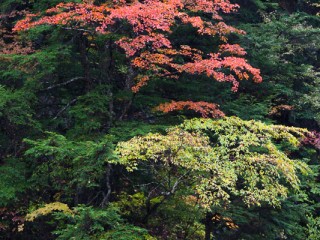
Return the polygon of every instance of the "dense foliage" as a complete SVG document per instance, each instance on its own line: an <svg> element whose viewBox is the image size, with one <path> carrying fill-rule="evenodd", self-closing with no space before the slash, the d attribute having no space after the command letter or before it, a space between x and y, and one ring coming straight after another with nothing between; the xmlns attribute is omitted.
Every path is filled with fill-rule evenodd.
<svg viewBox="0 0 320 240"><path fill-rule="evenodd" d="M273 0L113 0L1 0L0 6L0 239L66 239L146 239L282 239L313 240L320 239L320 184L319 180L320 120L320 6L317 1Z"/></svg>

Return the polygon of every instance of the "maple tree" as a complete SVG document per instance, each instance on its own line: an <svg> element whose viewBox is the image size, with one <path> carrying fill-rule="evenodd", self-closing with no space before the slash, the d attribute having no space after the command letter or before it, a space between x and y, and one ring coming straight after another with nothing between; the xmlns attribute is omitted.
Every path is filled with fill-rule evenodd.
<svg viewBox="0 0 320 240"><path fill-rule="evenodd" d="M175 195L188 195L187 198L195 204L208 211L210 218L209 224L214 219L210 212L225 214L233 203L241 201L248 207L270 205L275 207L281 205L281 201L287 197L291 189L299 190L300 177L299 172L306 174L310 173L310 169L305 162L290 158L290 149L298 148L300 138L308 134L308 130L278 125L267 125L257 121L244 121L235 117L219 119L221 120L201 119L186 120L183 124L167 130L166 135L151 133L145 136L137 136L126 142L119 142L116 151L119 156L120 163L125 165L129 171L137 170L143 168L143 162L149 162L150 166L149 171L154 171L156 176L151 183L147 184L149 200L160 196L165 200ZM276 147L277 142L284 142L288 145L286 151L281 151ZM212 226L208 224L206 228L206 239L211 239Z"/></svg>
<svg viewBox="0 0 320 240"><path fill-rule="evenodd" d="M136 93L152 78L165 78L178 79L183 75L204 75L219 82L231 82L233 91L237 91L241 80L252 78L254 82L261 82L260 70L251 66L244 57L247 52L237 44L228 44L228 35L232 33L244 34L244 32L228 25L223 20L222 15L236 11L240 7L227 0L204 0L200 1L190 0L183 1L179 0L162 1L158 0L148 0L146 1L135 1L131 2L119 1L108 2L98 6L86 1L82 3L60 3L56 7L48 9L44 14L27 14L25 19L18 21L14 28L15 31L26 30L36 26L46 24L63 26L67 29L71 29L86 32L102 34L116 34L121 35L115 43L126 55L130 63L130 68L135 70L129 87ZM196 31L199 38L206 36L218 39L219 46L212 46L210 52L201 51L201 46L197 47L176 43L172 36L174 32L179 26L192 26ZM164 112L186 109L194 110L204 117L216 117L224 115L215 104L205 102L177 101L163 104L156 108ZM129 29L125 25L129 25Z"/></svg>

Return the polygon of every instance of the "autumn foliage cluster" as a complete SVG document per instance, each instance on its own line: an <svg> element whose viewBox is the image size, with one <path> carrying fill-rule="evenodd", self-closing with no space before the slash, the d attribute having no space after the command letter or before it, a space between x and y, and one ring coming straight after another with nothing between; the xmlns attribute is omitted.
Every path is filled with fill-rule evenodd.
<svg viewBox="0 0 320 240"><path fill-rule="evenodd" d="M115 43L122 49L138 74L135 78L136 84L131 88L135 94L153 77L178 79L183 74L195 75L203 74L216 81L223 82L231 82L233 91L237 91L240 81L251 77L256 84L262 81L260 70L250 66L244 57L247 52L237 44L228 44L228 35L232 33L244 34L244 32L228 25L224 22L221 14L231 13L237 10L239 6L231 3L227 0L222 1L218 0L213 1L207 0L198 1L192 0L188 1L174 0L165 1L153 0L146 1L136 1L128 3L124 1L109 3L98 6L87 3L76 4L72 3L62 3L53 8L46 10L45 15L39 14L28 14L25 19L18 22L14 27L15 31L27 30L33 27L45 24L65 26L77 30L92 31L101 34L107 34L114 33L122 35ZM182 25L191 25L196 31L200 38L204 36L217 37L221 45L211 47L211 52L204 52L198 48L193 48L187 45L178 45L172 37L173 30ZM199 102L190 103L183 101L182 102L166 103L157 108L165 112L176 110L186 109L195 110L205 117L210 117L222 116L222 112L217 110L217 106L211 103ZM129 25L130 31L124 29L124 22Z"/></svg>
<svg viewBox="0 0 320 240"><path fill-rule="evenodd" d="M263 240L267 239L316 240L320 235L320 169L319 164L320 142L320 73L319 56L320 22L316 0L101 0L0 0L0 239L29 240L86 240L90 239L143 240L202 240L223 239Z"/></svg>

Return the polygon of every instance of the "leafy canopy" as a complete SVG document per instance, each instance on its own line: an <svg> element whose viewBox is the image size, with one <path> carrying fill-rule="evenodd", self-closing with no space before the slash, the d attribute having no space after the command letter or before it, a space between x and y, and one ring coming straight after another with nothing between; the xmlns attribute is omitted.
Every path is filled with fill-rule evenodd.
<svg viewBox="0 0 320 240"><path fill-rule="evenodd" d="M200 205L209 209L213 206L222 206L227 205L235 198L240 198L247 206L258 205L266 203L273 206L278 206L282 200L287 196L289 189L299 189L298 171L306 173L310 170L304 162L291 159L289 155L290 148L298 147L299 143L298 137L303 137L307 131L297 128L273 125L268 125L255 121L244 121L235 117L231 117L215 121L210 119L195 119L186 121L180 126L168 129L167 135L153 133L140 137L135 137L128 141L118 143L117 150L121 163L127 165L128 170L134 170L139 168L139 161L150 161L154 164L160 163L174 172L177 178L176 185L181 184L182 180L192 183L195 195L200 199ZM280 149L276 144L283 141L287 145L286 150ZM173 186L170 195L176 190L177 186Z"/></svg>
<svg viewBox="0 0 320 240"><path fill-rule="evenodd" d="M244 32L228 25L224 22L221 13L230 13L236 11L239 6L227 0L219 1L200 1L190 0L186 1L174 0L165 1L157 0L150 0L146 1L136 1L129 3L122 1L97 5L86 2L82 3L60 3L56 7L48 9L44 14L27 14L26 18L17 23L14 30L18 31L30 29L36 26L46 24L63 26L62 28L83 32L87 34L106 34L112 36L118 36L115 45L125 53L131 69L134 69L134 78L135 84L130 84L131 90L136 94L142 86L146 85L150 78L165 78L178 79L183 75L204 75L219 82L231 82L233 91L237 91L240 80L252 78L255 82L261 82L260 70L252 67L243 56L247 53L238 44L228 44L228 37L231 33L244 34ZM158 110L166 112L180 110L184 108L194 110L201 113L203 117L212 116L212 117L223 116L215 104L203 102L176 101L159 106ZM175 31L182 27L192 27L198 37L216 39L217 44L205 51L199 46L193 46L179 42L173 37Z"/></svg>

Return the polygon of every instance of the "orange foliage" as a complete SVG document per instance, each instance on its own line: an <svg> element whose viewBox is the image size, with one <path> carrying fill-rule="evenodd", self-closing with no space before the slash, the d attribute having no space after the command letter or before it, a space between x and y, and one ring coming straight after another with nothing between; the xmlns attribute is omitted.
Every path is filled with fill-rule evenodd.
<svg viewBox="0 0 320 240"><path fill-rule="evenodd" d="M232 91L237 91L240 80L252 78L257 83L262 81L259 69L253 68L243 57L247 52L237 44L232 45L227 43L229 33L245 34L244 32L228 25L224 22L220 12L227 13L236 11L239 6L227 0L159 0L131 1L115 0L106 4L98 6L86 1L82 3L60 3L55 7L47 10L45 14L28 14L25 19L18 22L13 30L19 31L25 30L38 25L47 24L68 26L68 28L77 29L85 28L90 31L100 34L119 33L125 35L115 42L125 53L132 65L138 72L147 71L152 76L178 79L182 73L192 74L204 74L213 79L220 82L232 82ZM170 41L170 36L173 28L180 25L191 25L199 35L207 35L220 38L219 52L206 54L201 51L185 45L177 46ZM206 103L175 102L159 107L159 109L165 111L172 108L177 110L183 108L193 109L205 116L222 115L210 113L216 111L216 105ZM136 85L131 90L137 93L142 86L146 85L150 77L143 76L139 78ZM130 30L122 28L124 21L130 26ZM205 12L206 16L199 14Z"/></svg>
<svg viewBox="0 0 320 240"><path fill-rule="evenodd" d="M142 86L146 85L148 80L149 80L149 77L147 76L139 76L136 78L138 81L138 83L134 86L132 87L132 91L135 93L137 93L140 89Z"/></svg>
<svg viewBox="0 0 320 240"><path fill-rule="evenodd" d="M239 229L239 227L232 219L228 217L224 217L221 215L217 213L216 212L212 218L212 221L216 223L219 223L224 225L231 230L235 230Z"/></svg>
<svg viewBox="0 0 320 240"><path fill-rule="evenodd" d="M240 45L236 44L223 44L219 46L219 51L223 53L228 53L232 55L233 54L240 56L242 56L246 55L246 52Z"/></svg>
<svg viewBox="0 0 320 240"><path fill-rule="evenodd" d="M281 116L282 113L286 111L291 111L295 108L291 105L290 105L283 104L279 105L272 107L269 113L269 115L274 116Z"/></svg>
<svg viewBox="0 0 320 240"><path fill-rule="evenodd" d="M201 116L207 118L207 117L211 117L216 118L225 116L224 115L224 113L220 110L218 109L218 105L215 104L202 101L198 102L188 101L173 101L170 103L165 103L160 105L155 109L166 113L174 111L179 111L187 109L188 110L192 110L201 114Z"/></svg>

